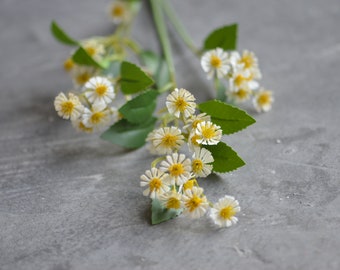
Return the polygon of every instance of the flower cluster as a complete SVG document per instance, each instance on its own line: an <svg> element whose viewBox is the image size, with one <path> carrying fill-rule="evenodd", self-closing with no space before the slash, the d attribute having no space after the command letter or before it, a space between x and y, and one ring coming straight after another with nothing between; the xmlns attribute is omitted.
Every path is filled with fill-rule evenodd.
<svg viewBox="0 0 340 270"><path fill-rule="evenodd" d="M238 51L227 52L220 48L215 48L217 49L210 50L204 53L201 59L201 65L204 71L206 72L209 79L215 78L215 80L220 80L225 79L225 95L230 102L241 103L246 101L252 98L255 109L259 112L266 112L271 109L274 99L271 91L265 89L259 86L258 82L262 77L258 64L258 60L254 53L246 50L241 55Z"/></svg>
<svg viewBox="0 0 340 270"><path fill-rule="evenodd" d="M221 127L213 123L210 116L204 113L196 114L196 105L194 96L186 89L176 89L169 94L166 100L166 105L168 113L163 117L162 126L152 131L147 138L149 145L150 152L161 156L152 163L151 169L146 171L141 177L140 185L146 188L142 194L154 200L159 200L165 209L181 209L185 215L194 218L200 218L210 211L210 216L216 225L223 227L228 227L237 222L235 214L239 212L240 208L237 200L230 196L226 196L222 198L215 204L208 201L203 189L198 184L197 179L206 177L212 173L214 159L211 152L204 147L208 145L217 145L220 141L222 137L222 132ZM187 150L191 153L191 159L184 154L184 146L187 146Z"/></svg>

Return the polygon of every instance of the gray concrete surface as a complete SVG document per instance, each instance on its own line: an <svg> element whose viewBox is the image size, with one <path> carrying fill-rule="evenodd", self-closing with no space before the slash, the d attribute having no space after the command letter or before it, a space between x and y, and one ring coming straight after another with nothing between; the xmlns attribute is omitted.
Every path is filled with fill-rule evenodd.
<svg viewBox="0 0 340 270"><path fill-rule="evenodd" d="M267 114L254 114L257 124L243 132L225 139L247 161L247 166L231 174L215 177L203 183L209 197L216 199L230 193L238 198L243 209L238 225L226 230L215 230L207 220L192 221L181 217L157 226L150 226L149 200L143 197L138 183L140 174L146 169L151 158L144 149L131 152L99 140L96 136L79 135L66 123L57 117L53 107L53 99L56 94L71 87L71 82L60 67L68 52L67 48L56 43L48 33L49 21L54 18L75 37L84 38L93 34L104 34L110 32L110 24L103 15L107 1L74 0L70 1L34 0L1 0L0 5L0 124L0 270L45 270L179 269L340 269L340 209L339 182L340 50L340 2L336 0L256 0L233 1L171 0L196 42L200 42L212 28L237 21L240 25L239 47L253 50L257 53L264 76L262 84L275 91L275 103L273 111ZM180 85L193 91L200 100L211 97L212 89L199 68L198 61L175 38L176 63ZM133 33L144 47L157 49L148 13L143 9Z"/></svg>

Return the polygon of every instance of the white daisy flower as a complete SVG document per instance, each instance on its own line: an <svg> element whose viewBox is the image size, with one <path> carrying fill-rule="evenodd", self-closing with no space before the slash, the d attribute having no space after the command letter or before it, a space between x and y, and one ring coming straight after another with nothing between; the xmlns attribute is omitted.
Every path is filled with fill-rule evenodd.
<svg viewBox="0 0 340 270"><path fill-rule="evenodd" d="M164 171L169 173L168 180L171 185L183 185L187 180L191 178L191 163L190 159L186 158L184 154L173 153L172 155L168 155L166 156L166 160L162 161L161 164L160 170Z"/></svg>
<svg viewBox="0 0 340 270"><path fill-rule="evenodd" d="M205 177L209 175L211 173L213 166L209 164L213 162L214 160L211 154L211 152L204 148L196 148L192 158L192 171L196 177Z"/></svg>
<svg viewBox="0 0 340 270"><path fill-rule="evenodd" d="M113 23L118 24L126 22L131 18L131 12L130 8L126 2L117 0L119 1L115 1L109 6L108 11L109 15L113 22Z"/></svg>
<svg viewBox="0 0 340 270"><path fill-rule="evenodd" d="M70 73L75 87L79 88L83 86L87 81L97 73L97 70L93 67L88 66L84 66L74 65Z"/></svg>
<svg viewBox="0 0 340 270"><path fill-rule="evenodd" d="M179 149L184 142L184 137L181 133L181 131L179 128L172 126L173 127L168 127L160 128L156 130L149 134L147 141L151 142L154 148L153 148L157 154L169 154Z"/></svg>
<svg viewBox="0 0 340 270"><path fill-rule="evenodd" d="M169 191L160 195L159 198L159 199L164 207L168 209L180 209L181 207L181 194L177 192L175 191L177 190L172 190L170 191Z"/></svg>
<svg viewBox="0 0 340 270"><path fill-rule="evenodd" d="M147 186L147 189L144 190L143 193L144 196L149 196L153 199L166 192L170 190L170 189L166 182L167 174L162 171L158 170L158 169L153 167L151 170L147 170L140 178L141 179L140 186L143 187Z"/></svg>
<svg viewBox="0 0 340 270"><path fill-rule="evenodd" d="M93 132L93 128L91 127L86 127L81 118L74 120L72 122L73 127L78 131L80 131L86 133L91 133Z"/></svg>
<svg viewBox="0 0 340 270"><path fill-rule="evenodd" d="M242 65L244 69L252 71L258 70L258 60L254 53L250 51L246 50L244 50L238 61L238 64ZM256 72L257 74L257 71Z"/></svg>
<svg viewBox="0 0 340 270"><path fill-rule="evenodd" d="M87 108L86 107L82 116L82 121L85 126L89 128L93 128L94 131L101 131L103 130L112 124L113 120L113 118L112 111L106 107L106 104L100 103L93 104L91 110Z"/></svg>
<svg viewBox="0 0 340 270"><path fill-rule="evenodd" d="M265 112L269 111L272 107L272 104L274 100L273 96L272 91L266 90L262 88L256 93L253 99L253 103L255 108L258 112Z"/></svg>
<svg viewBox="0 0 340 270"><path fill-rule="evenodd" d="M54 101L54 105L57 112L59 116L65 119L69 119L74 120L79 118L84 110L84 107L77 96L71 93L68 94L68 99L64 93L59 93L56 97Z"/></svg>
<svg viewBox="0 0 340 270"><path fill-rule="evenodd" d="M111 103L115 96L114 88L112 84L107 78L103 77L95 76L97 77L92 77L85 85L84 87L85 95L88 100L91 104L102 103L107 104Z"/></svg>
<svg viewBox="0 0 340 270"><path fill-rule="evenodd" d="M230 68L228 56L228 53L224 51L220 48L216 48L216 49L208 51L204 53L201 59L201 65L204 71L207 73L208 79L212 79L215 75L218 78L222 78L229 72Z"/></svg>
<svg viewBox="0 0 340 270"><path fill-rule="evenodd" d="M203 121L197 125L195 132L199 137L196 141L200 144L209 145L213 145L218 144L218 143L221 139L222 135L222 131L220 126L216 125L209 121Z"/></svg>
<svg viewBox="0 0 340 270"><path fill-rule="evenodd" d="M188 189L192 189L195 185L198 186L197 180L195 179L190 179L192 180L188 180L185 184L184 182L183 189L184 191Z"/></svg>
<svg viewBox="0 0 340 270"><path fill-rule="evenodd" d="M235 91L226 91L226 95L228 98L228 99L233 101L236 103L241 103L247 101L251 96L252 92L248 86L246 85L243 87L242 87Z"/></svg>
<svg viewBox="0 0 340 270"><path fill-rule="evenodd" d="M192 189L189 189L185 190L183 195L182 196L182 206L184 209L183 213L188 216L194 219L202 217L206 212L209 206L206 196L204 196L202 188L194 186Z"/></svg>
<svg viewBox="0 0 340 270"><path fill-rule="evenodd" d="M74 68L75 64L73 60L71 59L73 58L69 58L65 60L63 64L63 66L65 70L65 71L69 72Z"/></svg>
<svg viewBox="0 0 340 270"><path fill-rule="evenodd" d="M229 82L229 91L236 92L241 88L246 88L252 90L256 90L259 86L258 82L254 80L250 71L248 70L235 70L231 75L230 73Z"/></svg>
<svg viewBox="0 0 340 270"><path fill-rule="evenodd" d="M184 117L188 118L189 117L195 112L196 105L194 96L188 91L187 90L182 88L180 89L176 88L174 91L167 96L166 106L167 106L169 112L178 118L179 118L181 113Z"/></svg>
<svg viewBox="0 0 340 270"><path fill-rule="evenodd" d="M188 130L189 132L193 129L196 129L198 124L204 121L211 121L211 117L205 113L200 113L202 114L194 115L193 115L189 118L185 120L185 126L183 128Z"/></svg>
<svg viewBox="0 0 340 270"><path fill-rule="evenodd" d="M222 199L221 197L218 202L214 204L210 211L210 216L214 223L220 227L229 227L234 224L236 224L238 220L235 216L241 209L238 202L234 197L225 195Z"/></svg>
<svg viewBox="0 0 340 270"><path fill-rule="evenodd" d="M197 142L199 141L198 140L202 137L200 135L196 134L196 129L195 129L191 131L188 138L188 147L190 151L194 152L196 148L200 148L201 144Z"/></svg>
<svg viewBox="0 0 340 270"><path fill-rule="evenodd" d="M81 45L87 53L90 56L97 61L102 59L103 55L105 54L105 50L104 45L93 39L83 41Z"/></svg>

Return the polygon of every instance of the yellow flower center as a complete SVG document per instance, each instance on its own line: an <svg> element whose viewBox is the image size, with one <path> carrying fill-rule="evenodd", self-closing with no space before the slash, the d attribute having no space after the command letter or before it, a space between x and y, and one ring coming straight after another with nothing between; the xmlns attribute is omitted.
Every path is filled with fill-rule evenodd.
<svg viewBox="0 0 340 270"><path fill-rule="evenodd" d="M175 135L169 134L165 134L161 141L161 144L165 147L171 148L176 146L177 138L177 136Z"/></svg>
<svg viewBox="0 0 340 270"><path fill-rule="evenodd" d="M214 126L205 126L203 127L202 128L202 136L206 139L210 139L214 137L215 135L215 130Z"/></svg>
<svg viewBox="0 0 340 270"><path fill-rule="evenodd" d="M192 136L191 139L191 143L196 146L199 146L199 142L198 144L197 139L199 139L199 135L196 134Z"/></svg>
<svg viewBox="0 0 340 270"><path fill-rule="evenodd" d="M257 100L259 105L262 106L263 106L270 103L270 95L266 93L262 93L258 98Z"/></svg>
<svg viewBox="0 0 340 270"><path fill-rule="evenodd" d="M191 180L190 180L185 183L184 184L183 186L184 190L191 189L192 189L195 183L197 183L195 179Z"/></svg>
<svg viewBox="0 0 340 270"><path fill-rule="evenodd" d="M188 104L183 98L179 97L176 101L175 104L176 108L181 112L185 112L184 111L188 105Z"/></svg>
<svg viewBox="0 0 340 270"><path fill-rule="evenodd" d="M89 47L91 46L85 48L85 49L87 53L91 56L94 56L96 53L96 49L93 47Z"/></svg>
<svg viewBox="0 0 340 270"><path fill-rule="evenodd" d="M195 195L190 199L190 200L185 203L185 205L188 209L190 213L191 212L193 211L201 204L202 200L201 198Z"/></svg>
<svg viewBox="0 0 340 270"><path fill-rule="evenodd" d="M105 115L105 113L103 112L95 112L97 113L93 113L90 119L92 120L90 121L94 124L97 124L101 122Z"/></svg>
<svg viewBox="0 0 340 270"><path fill-rule="evenodd" d="M240 99L244 99L248 97L249 92L247 90L240 88L242 89L240 89L236 92L236 96Z"/></svg>
<svg viewBox="0 0 340 270"><path fill-rule="evenodd" d="M180 200L176 199L178 198L172 197L170 198L169 198L166 204L166 208L168 208L179 209L181 205Z"/></svg>
<svg viewBox="0 0 340 270"><path fill-rule="evenodd" d="M108 89L109 88L105 85L99 84L101 85L97 85L95 91L96 92L98 96L104 96L106 93Z"/></svg>
<svg viewBox="0 0 340 270"><path fill-rule="evenodd" d="M221 218L226 220L231 218L232 217L236 214L236 212L232 206L228 206L220 210L220 214L219 212Z"/></svg>
<svg viewBox="0 0 340 270"><path fill-rule="evenodd" d="M217 69L218 67L219 69L222 65L222 62L220 58L218 56L214 55L212 55L210 61L211 66Z"/></svg>
<svg viewBox="0 0 340 270"><path fill-rule="evenodd" d="M64 63L64 68L66 71L70 71L74 66L74 64L73 60L69 58L70 59L67 59Z"/></svg>
<svg viewBox="0 0 340 270"><path fill-rule="evenodd" d="M234 81L235 85L239 87L243 84L246 79L245 77L241 75L237 75Z"/></svg>
<svg viewBox="0 0 340 270"><path fill-rule="evenodd" d="M172 165L169 168L169 172L171 176L177 177L182 174L183 174L184 170L184 168L183 164L179 163L176 163Z"/></svg>
<svg viewBox="0 0 340 270"><path fill-rule="evenodd" d="M197 119L193 121L192 126L193 128L197 128L197 125L203 121L199 119Z"/></svg>
<svg viewBox="0 0 340 270"><path fill-rule="evenodd" d="M89 73L85 72L80 74L76 77L76 82L80 85L82 85L86 83L90 78L91 77Z"/></svg>
<svg viewBox="0 0 340 270"><path fill-rule="evenodd" d="M251 68L254 64L254 60L252 56L250 55L245 55L241 58L240 62L244 64L244 68L249 69L247 68Z"/></svg>
<svg viewBox="0 0 340 270"><path fill-rule="evenodd" d="M61 110L64 115L71 115L73 111L75 106L73 102L71 101L66 101L62 103L61 106Z"/></svg>
<svg viewBox="0 0 340 270"><path fill-rule="evenodd" d="M155 178L151 179L151 181L149 183L151 193L152 192L155 190L157 191L161 188L162 184L162 183L161 179L157 178Z"/></svg>
<svg viewBox="0 0 340 270"><path fill-rule="evenodd" d="M196 159L192 161L192 169L194 173L198 173L202 171L203 167L203 163L200 159Z"/></svg>
<svg viewBox="0 0 340 270"><path fill-rule="evenodd" d="M124 12L124 8L122 6L118 5L116 7L115 5L112 9L111 13L113 17L122 17Z"/></svg>
<svg viewBox="0 0 340 270"><path fill-rule="evenodd" d="M78 126L81 131L85 132L89 132L89 133L93 131L93 128L86 127L82 122L79 122Z"/></svg>

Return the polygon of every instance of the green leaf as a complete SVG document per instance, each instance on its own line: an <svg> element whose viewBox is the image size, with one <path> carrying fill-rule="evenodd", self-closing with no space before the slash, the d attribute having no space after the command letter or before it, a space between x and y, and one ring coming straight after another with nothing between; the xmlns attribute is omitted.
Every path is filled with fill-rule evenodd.
<svg viewBox="0 0 340 270"><path fill-rule="evenodd" d="M92 66L98 68L104 69L108 67L109 66L109 62L108 61L104 61L100 63L99 63L96 61L88 54L84 48L80 47L79 47L73 55L72 58L75 63L82 65L88 66Z"/></svg>
<svg viewBox="0 0 340 270"><path fill-rule="evenodd" d="M161 57L151 51L143 51L140 55L140 57L143 63L148 69L152 74L158 88L159 90L168 84L169 84L170 80L170 75L168 67L164 58Z"/></svg>
<svg viewBox="0 0 340 270"><path fill-rule="evenodd" d="M244 111L232 106L217 100L211 100L204 103L199 104L199 110L206 113L211 116L212 122L221 127L223 134L231 134L239 131L243 129L256 122L255 120Z"/></svg>
<svg viewBox="0 0 340 270"><path fill-rule="evenodd" d="M221 48L225 50L236 50L237 46L237 32L238 26L237 24L234 24L226 26L219 28L210 33L204 42L204 50L209 50L217 48Z"/></svg>
<svg viewBox="0 0 340 270"><path fill-rule="evenodd" d="M164 222L176 217L177 216L181 214L182 210L182 209L177 210L175 209L168 209L162 206L159 200L155 199L153 199L152 202L152 220L151 220L153 225L158 224L162 222Z"/></svg>
<svg viewBox="0 0 340 270"><path fill-rule="evenodd" d="M133 149L138 148L144 145L147 136L154 128L157 119L153 117L148 121L141 124L135 124L128 122L125 118L117 122L101 135L101 138L115 144L128 148Z"/></svg>
<svg viewBox="0 0 340 270"><path fill-rule="evenodd" d="M154 90L150 90L146 92L141 94L133 99L129 101L120 108L119 111L124 117L126 119L130 122L133 123L143 123L147 121L151 118L154 111L156 107L156 98L158 94L158 92Z"/></svg>
<svg viewBox="0 0 340 270"><path fill-rule="evenodd" d="M120 82L121 86L121 89L124 94L134 94L144 90L154 84L154 83L153 79L148 76L141 68L134 64L127 62L123 61L121 65L121 78Z"/></svg>
<svg viewBox="0 0 340 270"><path fill-rule="evenodd" d="M51 32L56 39L57 40L62 43L68 45L70 45L75 46L79 44L78 42L67 35L59 26L55 21L52 21L50 27Z"/></svg>
<svg viewBox="0 0 340 270"><path fill-rule="evenodd" d="M214 162L212 163L214 172L223 173L229 172L237 169L245 165L245 163L237 154L233 149L224 143L220 142L216 145L203 145L203 147L210 151L214 159Z"/></svg>

